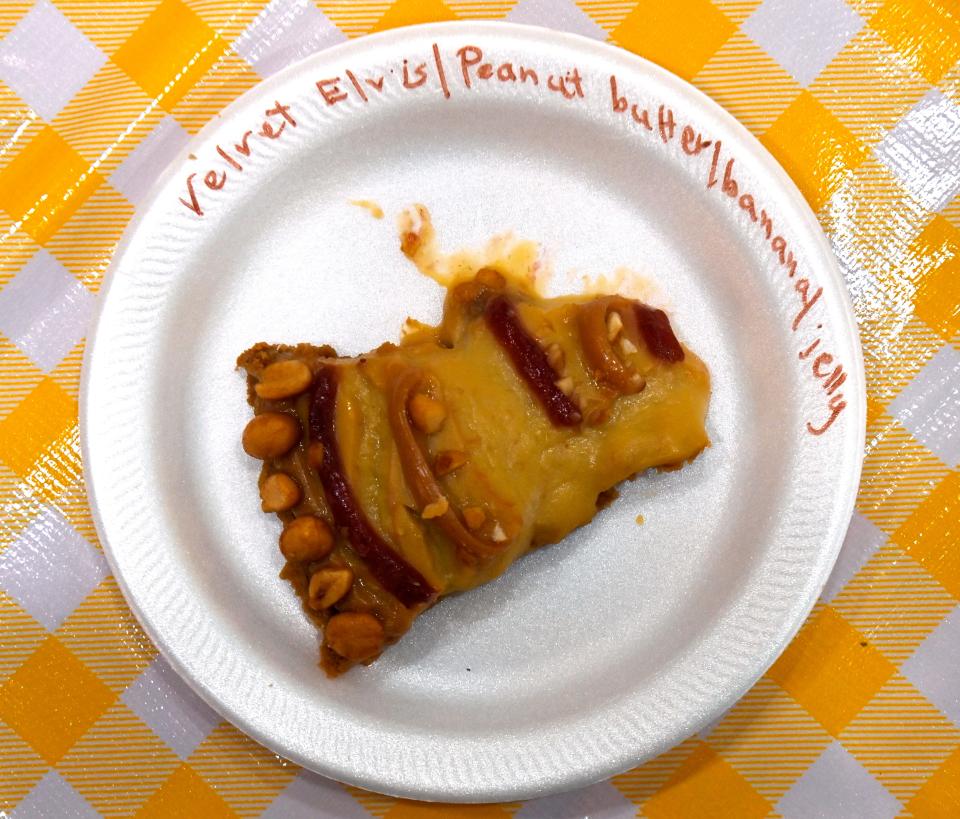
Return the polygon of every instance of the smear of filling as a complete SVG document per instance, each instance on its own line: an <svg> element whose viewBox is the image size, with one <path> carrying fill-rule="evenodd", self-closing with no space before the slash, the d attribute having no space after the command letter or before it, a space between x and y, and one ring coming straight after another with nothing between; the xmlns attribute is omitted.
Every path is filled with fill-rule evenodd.
<svg viewBox="0 0 960 819"><path fill-rule="evenodd" d="M380 205L375 202L375 201L363 199L350 200L350 204L361 208L367 211L374 218L379 220L383 218L384 212Z"/></svg>
<svg viewBox="0 0 960 819"><path fill-rule="evenodd" d="M441 249L429 210L423 204L415 204L401 211L397 221L402 251L421 273L447 289L459 282L473 277L479 270L486 268L496 269L513 282L533 293L541 293L549 272L541 246L534 241L517 239L511 232L495 236L480 248L466 248L447 254Z"/></svg>

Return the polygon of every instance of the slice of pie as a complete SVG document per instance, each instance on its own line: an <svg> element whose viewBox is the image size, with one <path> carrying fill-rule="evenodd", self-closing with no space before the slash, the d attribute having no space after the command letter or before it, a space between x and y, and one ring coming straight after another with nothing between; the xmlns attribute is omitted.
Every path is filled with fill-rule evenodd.
<svg viewBox="0 0 960 819"><path fill-rule="evenodd" d="M339 357L330 346L257 344L238 358L248 376L249 400L255 415L243 432L243 449L264 462L259 483L263 510L281 518L280 549L286 560L284 572L323 631L321 665L331 677L373 660L408 630L415 617L446 595L467 590L495 578L527 551L562 539L613 498L616 484L650 467L675 468L695 457L709 442L704 426L710 392L709 374L701 360L677 341L665 312L621 296L541 298L522 283L489 266L449 287L440 326L417 326L398 344L387 343L360 357Z"/></svg>

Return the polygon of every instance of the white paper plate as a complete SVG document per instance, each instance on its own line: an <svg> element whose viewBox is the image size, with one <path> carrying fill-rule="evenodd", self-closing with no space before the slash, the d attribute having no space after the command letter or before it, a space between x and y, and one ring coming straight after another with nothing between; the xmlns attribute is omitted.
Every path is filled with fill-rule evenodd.
<svg viewBox="0 0 960 819"><path fill-rule="evenodd" d="M767 669L802 622L834 562L856 495L865 422L864 382L857 334L843 283L814 217L785 173L750 134L704 95L658 67L607 45L535 28L473 23L406 28L327 50L260 84L206 128L169 170L114 261L85 361L83 428L87 477L100 535L129 603L166 657L211 705L252 737L303 766L366 788L415 798L478 801L529 797L591 783L663 751L720 715ZM331 682L317 669L318 636L279 572L278 521L258 511L257 464L243 454L238 439L250 412L234 357L257 340L330 342L350 354L394 338L407 314L431 321L440 314L441 290L400 256L393 216L412 201L429 205L445 248L480 245L505 230L542 243L554 268L553 292L575 289L587 278L627 267L655 284L653 301L670 309L678 334L708 362L715 386L708 420L713 447L680 472L646 476L623 487L621 500L563 542L523 560L496 583L438 605L374 665ZM278 101L293 118L275 139L252 134L247 157L234 146L266 119L279 130ZM480 48L495 74L471 65L466 88L457 51ZM540 84L496 78L505 62L535 69ZM348 199L379 201L389 217L377 222ZM548 87L576 67L583 96L569 77L565 95ZM421 63L427 79L418 89L403 88L404 59L414 82ZM660 105L676 122L672 140L659 134ZM614 110L610 76L635 112ZM183 204L191 176L203 217ZM691 155L696 132L714 143ZM833 412L845 402L824 434L812 434ZM846 379L826 394L838 365ZM717 142L717 184L708 185ZM444 69L448 97L439 82L436 57Z"/></svg>

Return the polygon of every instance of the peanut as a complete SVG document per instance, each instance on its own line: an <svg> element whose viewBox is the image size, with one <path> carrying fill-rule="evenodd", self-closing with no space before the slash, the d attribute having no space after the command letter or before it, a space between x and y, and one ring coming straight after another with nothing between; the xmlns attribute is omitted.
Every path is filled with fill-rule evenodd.
<svg viewBox="0 0 960 819"><path fill-rule="evenodd" d="M300 437L300 425L296 417L287 413L265 412L256 416L248 423L243 432L242 439L242 447L250 456L263 460L279 457L287 453L294 445Z"/></svg>
<svg viewBox="0 0 960 819"><path fill-rule="evenodd" d="M259 381L254 387L256 394L261 398L269 400L279 400L294 396L306 390L312 380L312 373L309 367L303 362L297 359L291 359L276 362L264 368Z"/></svg>
<svg viewBox="0 0 960 819"><path fill-rule="evenodd" d="M607 316L606 320L607 336L609 341L612 342L618 337L623 328L623 321L621 315L615 311L611 311Z"/></svg>
<svg viewBox="0 0 960 819"><path fill-rule="evenodd" d="M260 486L260 494L262 502L261 507L264 512L277 512L289 510L300 502L302 496L302 492L298 484L288 475L281 472L270 474Z"/></svg>
<svg viewBox="0 0 960 819"><path fill-rule="evenodd" d="M379 620L371 614L363 612L344 612L332 616L325 628L325 641L335 653L354 662L361 662L372 658L381 652L385 641L384 629Z"/></svg>
<svg viewBox="0 0 960 819"><path fill-rule="evenodd" d="M423 519L431 519L443 516L449 509L449 501L444 497L443 497L425 506L420 514Z"/></svg>
<svg viewBox="0 0 960 819"><path fill-rule="evenodd" d="M553 369L559 373L563 371L565 364L565 351L555 342L549 345L546 350L546 355L548 362Z"/></svg>
<svg viewBox="0 0 960 819"><path fill-rule="evenodd" d="M464 508L462 512L465 524L469 529L474 530L478 529L482 526L486 519L486 513L481 507L475 506L469 506Z"/></svg>
<svg viewBox="0 0 960 819"><path fill-rule="evenodd" d="M466 453L458 450L443 450L438 453L434 463L434 473L438 476L442 476L454 471L466 463L467 459Z"/></svg>
<svg viewBox="0 0 960 819"><path fill-rule="evenodd" d="M333 534L328 524L321 518L310 515L302 515L295 518L286 525L280 536L280 550L289 561L300 562L323 560L333 549Z"/></svg>
<svg viewBox="0 0 960 819"><path fill-rule="evenodd" d="M315 441L310 443L307 449L307 456L308 464L314 469L320 469L323 465L325 454L324 446L320 441Z"/></svg>
<svg viewBox="0 0 960 819"><path fill-rule="evenodd" d="M437 433L442 427L446 419L446 409L443 403L423 393L417 393L410 400L408 407L411 418L416 427L427 434Z"/></svg>
<svg viewBox="0 0 960 819"><path fill-rule="evenodd" d="M632 373L629 378L629 390L633 393L641 392L646 387L646 381L639 373Z"/></svg>
<svg viewBox="0 0 960 819"><path fill-rule="evenodd" d="M635 354L638 350L637 346L627 337L623 336L620 341L621 352L625 355Z"/></svg>
<svg viewBox="0 0 960 819"><path fill-rule="evenodd" d="M308 589L308 605L315 610L322 610L330 607L343 598L351 588L354 577L353 573L348 567L327 567L319 570L311 576Z"/></svg>
<svg viewBox="0 0 960 819"><path fill-rule="evenodd" d="M498 521L494 526L491 536L494 542L501 543L508 540L508 536Z"/></svg>

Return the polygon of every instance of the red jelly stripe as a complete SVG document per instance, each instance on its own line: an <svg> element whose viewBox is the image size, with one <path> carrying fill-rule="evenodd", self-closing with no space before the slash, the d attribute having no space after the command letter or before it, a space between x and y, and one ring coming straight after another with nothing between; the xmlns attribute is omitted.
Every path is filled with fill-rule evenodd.
<svg viewBox="0 0 960 819"><path fill-rule="evenodd" d="M345 530L352 547L364 561L378 581L406 607L429 601L437 594L425 578L402 558L376 531L358 504L344 473L336 436L335 419L337 376L334 367L323 367L315 381L309 413L309 429L311 438L324 446L324 458L318 472L337 527Z"/></svg>
<svg viewBox="0 0 960 819"><path fill-rule="evenodd" d="M635 303L635 313L640 331L651 354L663 360L671 362L678 362L684 360L684 352L673 331L668 317L664 311L639 303Z"/></svg>
<svg viewBox="0 0 960 819"><path fill-rule="evenodd" d="M535 339L531 337L523 326L511 301L502 294L491 299L486 308L485 317L488 325L495 337L507 353L519 375L528 385L544 408L554 424L560 426L576 426L581 420L581 413L571 399L555 385L560 376L549 363L545 353Z"/></svg>

